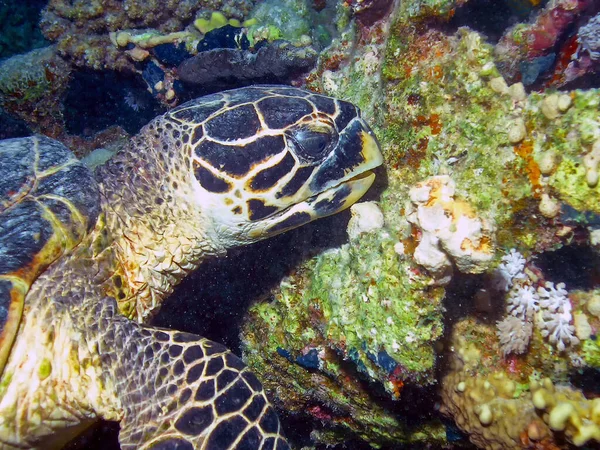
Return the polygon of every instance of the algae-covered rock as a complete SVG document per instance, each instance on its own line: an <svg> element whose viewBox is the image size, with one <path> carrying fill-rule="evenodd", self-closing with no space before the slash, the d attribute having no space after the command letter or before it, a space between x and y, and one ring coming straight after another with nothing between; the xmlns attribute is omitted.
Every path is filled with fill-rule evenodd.
<svg viewBox="0 0 600 450"><path fill-rule="evenodd" d="M315 418L326 420L329 428L338 429L339 437L358 436L373 444L389 443L442 441L444 433L440 422L426 422L415 428L408 428L383 399L378 403L363 381L378 382L391 398L402 399L404 383L427 385L433 383L435 356L432 345L442 331L440 302L444 289L431 285L431 277L419 272L415 265L398 253L398 242L384 229L361 235L359 240L323 254L310 262L297 274L284 281L272 301L259 304L252 309L243 332L246 362L261 374L266 387L276 392L280 405L289 411L307 413ZM404 285L401 281L409 273L412 285Z"/></svg>
<svg viewBox="0 0 600 450"><path fill-rule="evenodd" d="M11 57L0 62L0 106L6 111L23 120L36 132L43 132L48 135L55 136L60 135L64 127L64 123L61 105L61 99L67 88L71 75L71 70L67 63L57 55L55 46L49 46Z"/></svg>
<svg viewBox="0 0 600 450"><path fill-rule="evenodd" d="M256 7L250 15L257 22L249 28L249 34L257 40L260 38L266 38L270 40L278 39L282 39L293 42L300 42L303 36L311 36L311 9L306 0L267 0L258 3Z"/></svg>

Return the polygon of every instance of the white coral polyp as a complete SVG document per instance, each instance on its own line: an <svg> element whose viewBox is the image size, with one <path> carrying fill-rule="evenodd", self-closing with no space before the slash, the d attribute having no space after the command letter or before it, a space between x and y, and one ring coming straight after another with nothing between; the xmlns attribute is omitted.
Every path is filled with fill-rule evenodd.
<svg viewBox="0 0 600 450"><path fill-rule="evenodd" d="M541 331L542 336L547 337L550 343L556 346L560 353L561 352L565 351L567 347L579 344L579 340L575 335L575 326L570 324L572 318L570 312L559 313L557 314L546 311L544 311L542 316Z"/></svg>
<svg viewBox="0 0 600 450"><path fill-rule="evenodd" d="M507 310L511 315L523 319L532 319L534 314L539 310L539 305L540 299L535 289L529 285L517 285L510 291L508 301Z"/></svg>
<svg viewBox="0 0 600 450"><path fill-rule="evenodd" d="M509 315L501 321L497 322L497 333L503 353L505 357L510 353L517 354L522 354L526 352L532 333L533 327L532 322L523 320L513 315Z"/></svg>
<svg viewBox="0 0 600 450"><path fill-rule="evenodd" d="M553 282L546 282L544 287L538 287L538 294L541 300L540 304L544 308L552 312L556 312L568 305L569 311L571 307L568 297L568 292L566 291L564 283L558 283L555 287Z"/></svg>
<svg viewBox="0 0 600 450"><path fill-rule="evenodd" d="M509 253L503 256L502 259L504 269L514 278L518 275L522 275L525 265L526 261L521 253L512 248Z"/></svg>
<svg viewBox="0 0 600 450"><path fill-rule="evenodd" d="M516 280L522 280L526 278L524 271L526 261L522 254L517 251L513 248L510 252L502 257L502 262L494 272L494 283L497 289L507 291L511 288Z"/></svg>
<svg viewBox="0 0 600 450"><path fill-rule="evenodd" d="M540 326L542 335L548 338L549 342L554 345L561 352L565 351L567 347L574 346L579 344L579 340L575 335L575 326L571 325L572 317L571 311L572 307L564 283L560 283L555 286L553 282L546 282L544 287L539 287L537 291L540 298L540 306L545 309L542 314Z"/></svg>

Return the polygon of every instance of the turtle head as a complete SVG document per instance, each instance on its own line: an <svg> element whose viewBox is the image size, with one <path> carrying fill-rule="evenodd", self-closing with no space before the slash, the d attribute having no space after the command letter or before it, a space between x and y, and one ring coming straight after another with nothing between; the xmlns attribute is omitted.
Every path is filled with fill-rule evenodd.
<svg viewBox="0 0 600 450"><path fill-rule="evenodd" d="M383 160L376 138L353 104L291 87L257 86L221 93L183 105L170 115L177 120L196 121L195 127L189 138L195 195L220 242L227 247L254 242L300 226L316 219L336 213L352 205L368 190L376 176L370 171L381 164Z"/></svg>

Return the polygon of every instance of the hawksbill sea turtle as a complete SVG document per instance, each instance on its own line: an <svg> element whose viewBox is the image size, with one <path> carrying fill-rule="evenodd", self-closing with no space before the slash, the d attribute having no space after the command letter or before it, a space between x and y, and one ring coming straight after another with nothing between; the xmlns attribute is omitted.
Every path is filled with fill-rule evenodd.
<svg viewBox="0 0 600 450"><path fill-rule="evenodd" d="M185 103L152 121L108 162L91 173L63 144L42 136L0 140L0 449L58 448L99 418L120 422L119 441L123 449L288 449L278 419L255 376L224 346L192 334L144 325L179 281L208 257L224 255L228 248L261 240L347 208L365 193L376 177L370 170L382 164L382 156L373 133L352 104L291 87L255 86L210 95Z"/></svg>

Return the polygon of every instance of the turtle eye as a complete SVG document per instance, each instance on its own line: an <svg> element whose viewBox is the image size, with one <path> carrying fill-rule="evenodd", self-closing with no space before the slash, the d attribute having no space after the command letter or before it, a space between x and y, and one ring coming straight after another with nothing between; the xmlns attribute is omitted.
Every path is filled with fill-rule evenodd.
<svg viewBox="0 0 600 450"><path fill-rule="evenodd" d="M288 138L293 142L295 151L298 157L304 160L311 162L320 159L330 152L336 141L336 133L335 129L325 124L312 124L302 126L292 130L287 133Z"/></svg>

